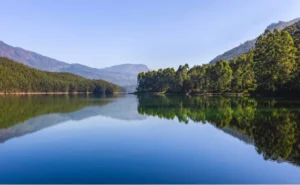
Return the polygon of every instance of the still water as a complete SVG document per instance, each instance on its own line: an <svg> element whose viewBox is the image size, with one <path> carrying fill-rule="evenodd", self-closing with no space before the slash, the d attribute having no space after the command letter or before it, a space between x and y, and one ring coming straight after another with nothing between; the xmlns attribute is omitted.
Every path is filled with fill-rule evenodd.
<svg viewBox="0 0 300 185"><path fill-rule="evenodd" d="M111 97L76 96L60 96L16 96L0 97L0 183L300 183L300 101L280 99L266 99L215 97L146 96L139 96L131 95Z"/></svg>

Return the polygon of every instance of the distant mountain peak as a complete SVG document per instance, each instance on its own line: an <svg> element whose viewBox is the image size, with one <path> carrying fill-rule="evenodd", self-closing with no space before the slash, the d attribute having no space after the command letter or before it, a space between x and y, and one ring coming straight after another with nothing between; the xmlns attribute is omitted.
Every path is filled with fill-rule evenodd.
<svg viewBox="0 0 300 185"><path fill-rule="evenodd" d="M120 72L133 74L137 74L141 72L146 72L151 70L145 65L143 64L135 64L125 63L127 64L123 64L115 65L113 66L100 69L101 71L114 72Z"/></svg>
<svg viewBox="0 0 300 185"><path fill-rule="evenodd" d="M32 67L40 70L49 71L53 71L53 72L57 71L64 66L69 65L67 63L38 54L34 52L29 51L19 47L14 47L7 44L2 41L0 43L0 57L6 57L18 62L22 63L30 67Z"/></svg>
<svg viewBox="0 0 300 185"><path fill-rule="evenodd" d="M273 23L268 26L267 27L266 29L273 31L274 29L278 29L281 30L288 26L293 24L299 21L300 21L300 18L295 18L297 19L294 19L290 21L284 22L286 21L278 21L277 23Z"/></svg>

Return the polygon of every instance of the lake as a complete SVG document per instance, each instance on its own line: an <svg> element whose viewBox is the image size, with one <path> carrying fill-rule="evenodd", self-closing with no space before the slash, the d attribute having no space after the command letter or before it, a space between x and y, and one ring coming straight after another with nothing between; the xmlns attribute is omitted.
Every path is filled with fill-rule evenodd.
<svg viewBox="0 0 300 185"><path fill-rule="evenodd" d="M37 96L0 96L0 183L300 183L300 101L283 99L258 99L243 97L201 97L134 95L109 96L103 97L70 95Z"/></svg>

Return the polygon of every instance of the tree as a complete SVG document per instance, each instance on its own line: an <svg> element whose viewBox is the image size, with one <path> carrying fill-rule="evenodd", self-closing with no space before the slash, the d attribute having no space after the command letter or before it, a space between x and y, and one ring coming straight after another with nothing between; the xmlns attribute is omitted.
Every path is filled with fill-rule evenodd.
<svg viewBox="0 0 300 185"><path fill-rule="evenodd" d="M253 62L253 53L251 50L250 52L242 55L231 60L229 64L233 72L233 75L231 85L232 92L236 92L238 93L243 92L254 91L255 87L256 87L255 80L255 76L253 68L254 67Z"/></svg>
<svg viewBox="0 0 300 185"><path fill-rule="evenodd" d="M232 78L232 70L230 67L228 62L223 60L220 60L213 66L212 71L210 75L211 82L213 87L213 91L223 93L221 92L229 91Z"/></svg>
<svg viewBox="0 0 300 185"><path fill-rule="evenodd" d="M188 80L188 73L189 65L187 64L183 65L185 66L180 65L177 71L176 70L174 85L175 91L185 91L189 89L183 89L183 84L185 80Z"/></svg>
<svg viewBox="0 0 300 185"><path fill-rule="evenodd" d="M293 34L295 48L297 49L296 56L296 68L295 66L296 70L294 72L292 82L291 80L290 86L291 86L295 89L299 91L300 89L300 29L299 31L295 31Z"/></svg>
<svg viewBox="0 0 300 185"><path fill-rule="evenodd" d="M263 91L271 91L273 92L279 89L282 89L287 82L292 78L293 70L295 69L296 61L296 49L294 46L294 42L292 38L287 31L280 31L275 29L273 33L268 30L262 35L258 39L255 46L254 53L255 70L255 74L259 89Z"/></svg>
<svg viewBox="0 0 300 185"><path fill-rule="evenodd" d="M208 79L207 70L209 67L209 65L203 65L201 66L195 66L192 68L190 70L188 74L190 78L191 86L198 92L207 92L209 88L208 85Z"/></svg>

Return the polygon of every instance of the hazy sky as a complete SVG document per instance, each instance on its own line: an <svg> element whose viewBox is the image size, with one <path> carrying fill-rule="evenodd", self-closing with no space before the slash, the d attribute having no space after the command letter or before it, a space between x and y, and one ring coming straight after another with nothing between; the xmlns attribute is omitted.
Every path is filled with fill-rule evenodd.
<svg viewBox="0 0 300 185"><path fill-rule="evenodd" d="M206 63L219 54L238 45L247 40L254 38L264 31L267 25L280 20L287 21L300 16L300 0L80 0L0 0L0 39L10 45L17 46L69 63L79 63L98 68L124 63L143 63L154 69L171 66L176 68L181 64L188 63L192 65Z"/></svg>

